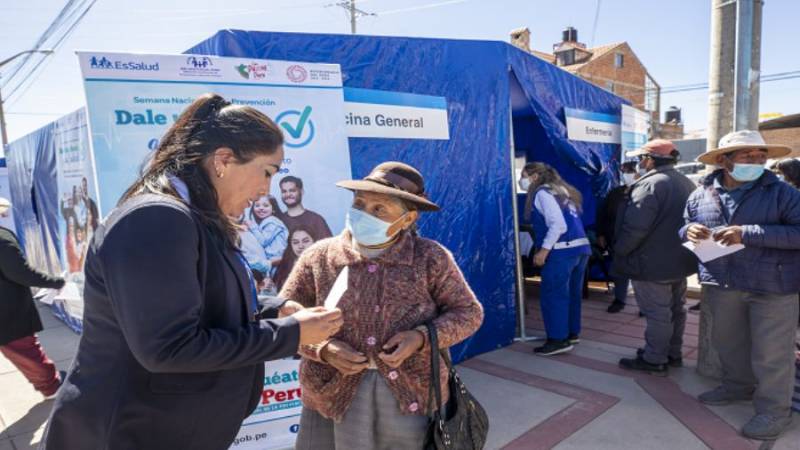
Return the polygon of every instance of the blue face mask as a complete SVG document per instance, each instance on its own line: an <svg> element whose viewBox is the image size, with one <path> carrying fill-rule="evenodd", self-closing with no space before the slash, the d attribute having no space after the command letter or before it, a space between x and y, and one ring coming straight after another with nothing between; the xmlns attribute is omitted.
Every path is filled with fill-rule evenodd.
<svg viewBox="0 0 800 450"><path fill-rule="evenodd" d="M351 233L356 241L360 244L366 246L376 246L384 244L393 238L387 234L393 223L388 223L358 209L351 208L347 214L346 223L346 227Z"/></svg>
<svg viewBox="0 0 800 450"><path fill-rule="evenodd" d="M735 163L733 170L728 173L737 181L742 182L748 182L756 180L764 173L765 169L764 165L758 164L747 164Z"/></svg>

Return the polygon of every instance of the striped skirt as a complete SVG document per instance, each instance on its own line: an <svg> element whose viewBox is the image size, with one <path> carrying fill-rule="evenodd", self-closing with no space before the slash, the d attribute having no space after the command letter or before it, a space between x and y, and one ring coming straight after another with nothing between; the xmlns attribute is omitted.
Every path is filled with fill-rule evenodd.
<svg viewBox="0 0 800 450"><path fill-rule="evenodd" d="M423 445L429 421L427 416L402 414L395 398L381 375L375 370L367 370L360 384L355 397L340 424L325 418L315 411L303 407L295 449L300 450L420 450Z"/></svg>

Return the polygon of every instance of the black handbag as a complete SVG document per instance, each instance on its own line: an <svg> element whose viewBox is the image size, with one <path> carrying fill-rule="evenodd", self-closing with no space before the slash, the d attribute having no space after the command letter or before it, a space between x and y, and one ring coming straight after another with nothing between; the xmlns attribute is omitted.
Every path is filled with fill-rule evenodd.
<svg viewBox="0 0 800 450"><path fill-rule="evenodd" d="M444 355L439 348L436 328L429 322L427 326L431 348L431 380L429 394L428 411L433 411L423 450L481 450L485 445L489 427L488 417L484 409L470 393L459 377L450 360L449 355ZM442 397L440 383L440 357L444 358L449 374L448 387L450 395L447 405L442 408ZM436 399L436 406L431 408L431 397Z"/></svg>

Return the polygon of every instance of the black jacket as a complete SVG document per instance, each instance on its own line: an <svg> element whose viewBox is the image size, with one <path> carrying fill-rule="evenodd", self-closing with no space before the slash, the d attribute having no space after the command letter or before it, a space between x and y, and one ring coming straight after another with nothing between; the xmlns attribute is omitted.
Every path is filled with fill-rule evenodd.
<svg viewBox="0 0 800 450"><path fill-rule="evenodd" d="M252 321L252 296L248 276L235 251L221 248L210 232L183 203L164 196L142 195L121 205L98 229L86 259L83 334L73 366L56 400L43 441L45 449L85 450L102 449L228 449L244 419L254 410L263 391L264 361L295 355L299 344L299 325L294 318Z"/></svg>
<svg viewBox="0 0 800 450"><path fill-rule="evenodd" d="M619 215L616 228L612 269L614 275L642 281L673 281L683 279L697 271L697 261L693 254L682 245L679 232L684 223L683 214L688 197L695 190L695 184L671 166L663 166L649 172L631 186L629 197Z"/></svg>
<svg viewBox="0 0 800 450"><path fill-rule="evenodd" d="M605 238L609 246L613 246L615 239L615 229L617 217L627 198L627 194L628 186L623 185L615 188L610 191L597 210L596 219L596 236Z"/></svg>
<svg viewBox="0 0 800 450"><path fill-rule="evenodd" d="M43 329L40 317L32 297L30 287L62 288L64 284L63 280L37 271L28 265L15 234L10 230L0 227L0 345L4 345L21 338L31 336Z"/></svg>

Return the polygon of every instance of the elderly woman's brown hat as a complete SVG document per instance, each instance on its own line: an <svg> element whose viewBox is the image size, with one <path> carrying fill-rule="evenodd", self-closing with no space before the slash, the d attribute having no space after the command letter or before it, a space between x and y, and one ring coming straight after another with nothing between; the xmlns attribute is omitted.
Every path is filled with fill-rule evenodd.
<svg viewBox="0 0 800 450"><path fill-rule="evenodd" d="M439 206L427 199L424 187L424 178L416 169L409 165L399 162L385 162L375 167L370 174L361 180L349 180L336 183L337 186L353 191L360 191L371 192L393 196L413 204L422 211L439 211Z"/></svg>

